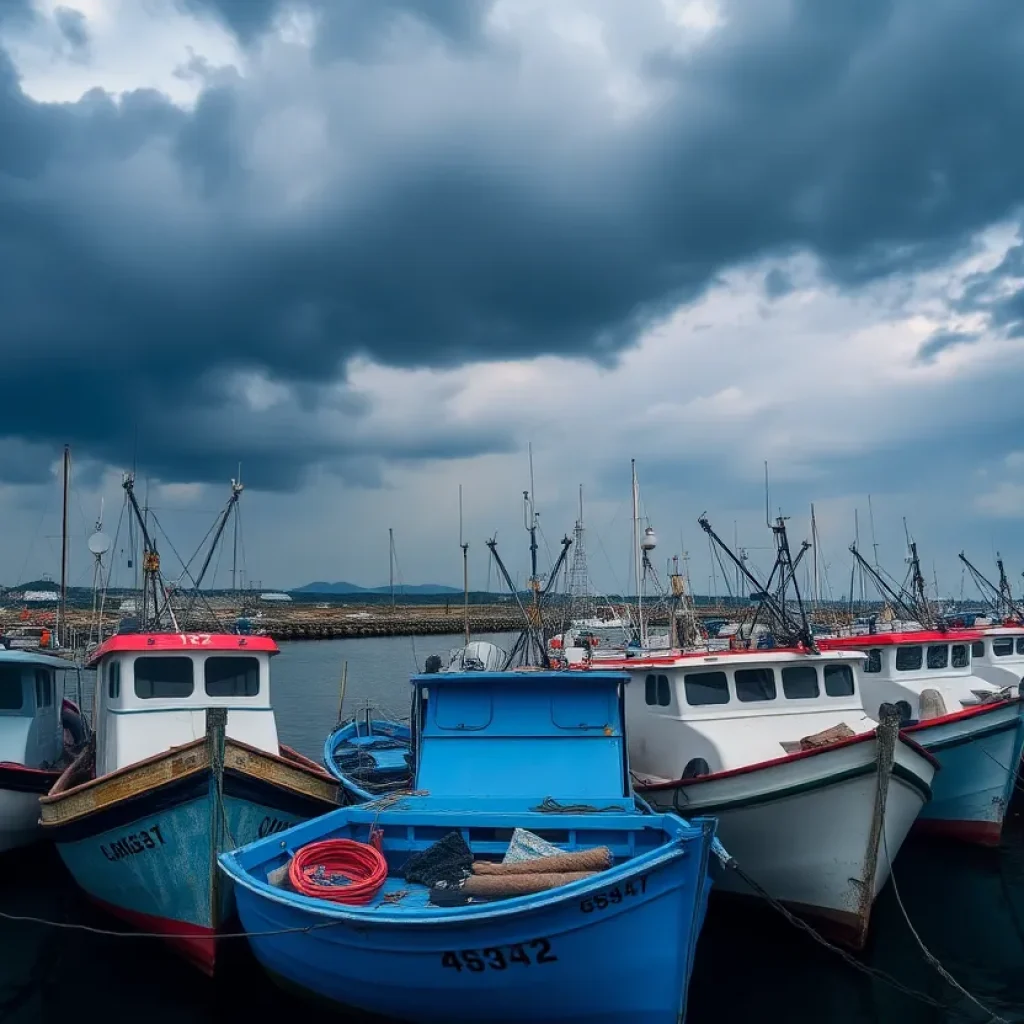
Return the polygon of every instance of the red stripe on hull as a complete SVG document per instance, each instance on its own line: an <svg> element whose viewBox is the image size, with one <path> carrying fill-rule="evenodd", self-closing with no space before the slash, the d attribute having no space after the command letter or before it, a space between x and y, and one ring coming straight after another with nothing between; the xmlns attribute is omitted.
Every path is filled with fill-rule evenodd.
<svg viewBox="0 0 1024 1024"><path fill-rule="evenodd" d="M1002 831L1002 823L990 821L947 820L928 818L917 818L912 829L912 834L954 839L960 841L988 847L999 847Z"/></svg>
<svg viewBox="0 0 1024 1024"><path fill-rule="evenodd" d="M209 976L214 975L216 955L216 933L214 929L194 924L128 910L87 894L91 901L108 913L126 922L141 932L166 936L165 941L178 953Z"/></svg>

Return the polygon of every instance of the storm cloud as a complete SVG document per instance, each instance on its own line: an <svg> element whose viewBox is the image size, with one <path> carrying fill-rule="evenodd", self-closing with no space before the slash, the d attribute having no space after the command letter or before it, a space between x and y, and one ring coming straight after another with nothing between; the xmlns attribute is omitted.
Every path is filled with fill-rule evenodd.
<svg viewBox="0 0 1024 1024"><path fill-rule="evenodd" d="M834 0L735 0L724 4L536 5L524 0L331 0L297 5L268 0L167 0L167 8L231 32L240 48L234 66L211 66L200 52L180 55L200 84L194 102L182 103L155 89L88 92L69 103L34 99L10 53L40 14L25 0L0 0L0 80L0 338L6 387L0 430L13 455L0 458L0 478L22 480L20 447L74 442L84 456L121 466L138 450L163 481L220 481L238 458L254 469L263 488L294 489L318 466L365 484L379 478L379 464L513 451L521 440L501 424L480 428L443 412L389 428L386 400L352 382L356 363L412 371L557 357L613 369L646 333L701 297L734 268L807 253L827 287L852 296L875 284L933 270L971 253L979 232L1018 214L1024 195L1024 8L1014 0ZM969 278L949 310L980 323L941 326L923 341L916 358L924 366L990 331L1024 333L1020 246L997 268ZM57 9L56 26L79 58L92 50L93 32L85 16L71 5ZM770 302L785 302L799 289L788 271L775 267L760 279Z"/></svg>

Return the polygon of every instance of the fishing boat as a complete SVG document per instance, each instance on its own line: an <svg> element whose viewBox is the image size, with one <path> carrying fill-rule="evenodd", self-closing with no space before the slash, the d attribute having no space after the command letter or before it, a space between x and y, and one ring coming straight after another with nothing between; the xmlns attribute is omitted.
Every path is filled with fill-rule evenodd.
<svg viewBox="0 0 1024 1024"><path fill-rule="evenodd" d="M914 830L988 846L998 846L1024 748L1024 705L1015 688L1005 689L974 674L971 653L974 643L993 643L978 631L933 629L829 638L819 642L823 650L860 650L867 654L862 677L861 699L868 714L876 717L883 702L894 705L901 714L903 733L936 757L942 769L936 777L931 801L922 811Z"/></svg>
<svg viewBox="0 0 1024 1024"><path fill-rule="evenodd" d="M189 632L178 628L178 618L187 614L197 596L181 597L177 612L161 575L159 556L126 476L125 489L142 533L144 582L138 620L96 646L86 664L96 670L94 735L88 746L62 774L40 804L41 824L81 889L98 905L143 931L164 935L173 947L208 974L215 971L218 931L232 915L232 894L215 867L218 853L336 808L339 786L320 766L279 743L270 694L270 661L278 649L272 638L220 632Z"/></svg>
<svg viewBox="0 0 1024 1024"><path fill-rule="evenodd" d="M340 723L325 739L323 760L327 769L341 784L350 802L363 802L388 793L410 788L414 768L412 760L413 732L410 723L376 714L373 707L367 706L351 718ZM433 655L426 659L427 674L438 672L487 672L502 669L508 656L502 649L486 641L471 641L462 647L451 649L446 667L442 668L441 656Z"/></svg>
<svg viewBox="0 0 1024 1024"><path fill-rule="evenodd" d="M630 788L622 695L629 677L621 673L520 670L489 673L435 673L413 678L414 705L421 710L414 795L396 795L337 811L224 855L219 862L234 884L240 917L258 961L281 983L329 1003L414 1022L534 1021L675 1024L683 1018L695 945L704 918L715 823L641 810ZM330 858L306 871L320 852L358 850L380 867L370 888L359 885L361 905L346 901L344 884L328 900L313 879L329 877ZM528 861L542 882L522 883L528 868L511 857L518 829L551 847L559 863L598 856L601 865L593 871L553 876L544 872L545 858ZM427 887L412 870L413 859L448 842L465 849L464 874L445 887ZM479 883L493 874L505 876L497 885Z"/></svg>
<svg viewBox="0 0 1024 1024"><path fill-rule="evenodd" d="M373 716L371 708L367 708L364 714L343 723L330 733L325 742L324 763L328 770L342 785L354 802L371 800L385 793L409 787L412 777L411 754L411 731L408 723Z"/></svg>
<svg viewBox="0 0 1024 1024"><path fill-rule="evenodd" d="M1001 691L1007 691L1019 696L1024 692L1024 626L1008 619L1005 624L978 629L983 635L972 643L972 674Z"/></svg>
<svg viewBox="0 0 1024 1024"><path fill-rule="evenodd" d="M101 907L142 930L166 934L169 943L208 974L215 970L217 931L231 915L230 889L219 884L215 858L220 851L286 828L337 806L337 784L318 765L279 743L270 698L269 658L278 651L273 639L225 634L117 634L100 645L88 660L98 677L95 741L62 774L41 804L41 823L78 885Z"/></svg>
<svg viewBox="0 0 1024 1024"><path fill-rule="evenodd" d="M617 667L628 670L633 682L625 693L630 759L638 793L659 809L718 818L720 836L734 858L766 892L850 947L861 948L867 938L873 902L889 878L891 864L928 797L937 762L909 737L899 735L898 719L880 727L864 713L859 696L861 653L819 653L804 649L681 652L667 656L630 659ZM742 876L728 871L716 884L717 890L744 895L755 895Z"/></svg>
<svg viewBox="0 0 1024 1024"><path fill-rule="evenodd" d="M64 769L87 741L87 727L77 704L64 695L66 672L76 667L63 659L35 650L0 650L0 853L27 845L40 838L39 815L39 797L50 791Z"/></svg>

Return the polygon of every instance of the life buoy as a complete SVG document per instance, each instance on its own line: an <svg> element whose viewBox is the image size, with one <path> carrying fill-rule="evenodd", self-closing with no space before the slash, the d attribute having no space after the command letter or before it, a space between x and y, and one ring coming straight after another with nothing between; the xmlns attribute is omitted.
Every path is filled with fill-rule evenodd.
<svg viewBox="0 0 1024 1024"><path fill-rule="evenodd" d="M561 650L563 646L563 642L561 636L556 636L551 639L550 643L550 647L555 650Z"/></svg>
<svg viewBox="0 0 1024 1024"><path fill-rule="evenodd" d="M70 702L64 700L61 711L61 724L65 734L65 744L70 739L70 745L74 748L80 747L87 738L87 733L82 715Z"/></svg>

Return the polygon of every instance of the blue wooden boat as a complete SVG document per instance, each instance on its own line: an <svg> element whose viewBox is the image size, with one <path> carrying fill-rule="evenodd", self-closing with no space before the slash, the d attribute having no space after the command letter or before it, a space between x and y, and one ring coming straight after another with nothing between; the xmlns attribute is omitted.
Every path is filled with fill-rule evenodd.
<svg viewBox="0 0 1024 1024"><path fill-rule="evenodd" d="M418 727L415 794L393 794L359 806L345 807L220 857L221 866L234 883L239 915L258 960L283 984L332 1003L407 1021L446 1022L507 1021L678 1024L685 1012L686 992L709 889L708 862L714 839L714 821L651 813L632 796L621 697L629 677L622 673L535 671L433 674L413 678ZM407 859L455 831L478 860L497 860L507 853L515 828L526 829L565 852L607 846L612 856L610 868L543 892L451 906L434 891L401 876ZM301 894L281 882L282 870L300 849L328 838L370 840L374 828L390 874L369 905L350 906Z"/></svg>
<svg viewBox="0 0 1024 1024"><path fill-rule="evenodd" d="M325 767L340 783L350 802L369 801L384 794L409 789L414 773L413 728L407 723L373 715L373 709L368 707L348 721L340 723L325 740L323 759ZM449 652L447 668L442 669L440 656L428 657L426 674L461 672L485 672L503 669L507 660L506 652L488 641L473 641ZM421 697L425 703L425 689Z"/></svg>
<svg viewBox="0 0 1024 1024"><path fill-rule="evenodd" d="M374 717L368 712L341 724L326 738L323 758L325 767L338 780L353 802L369 801L385 793L408 787L412 783L413 771L411 748L411 731L408 724Z"/></svg>

